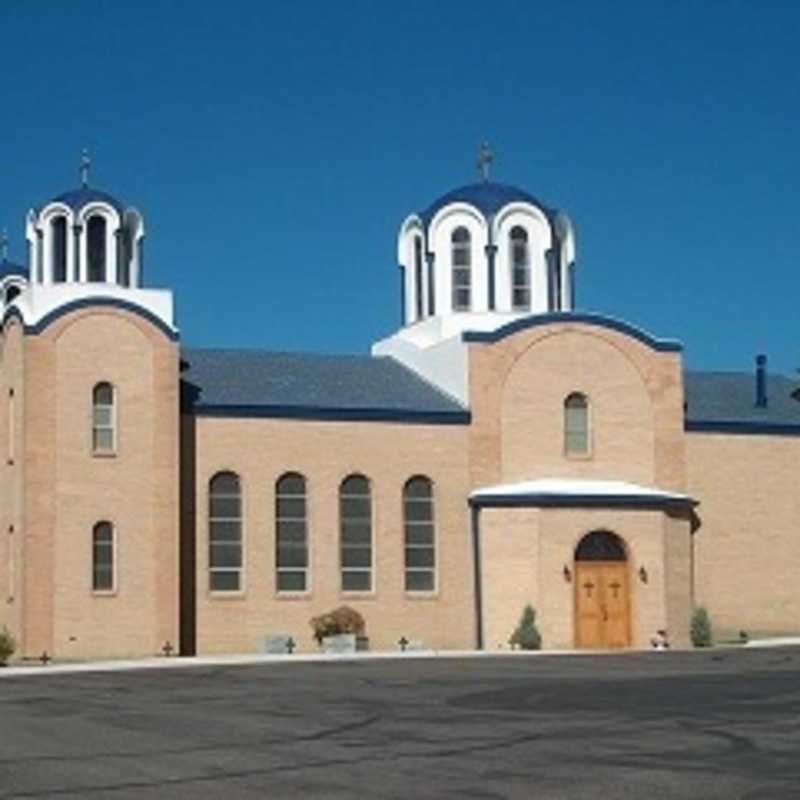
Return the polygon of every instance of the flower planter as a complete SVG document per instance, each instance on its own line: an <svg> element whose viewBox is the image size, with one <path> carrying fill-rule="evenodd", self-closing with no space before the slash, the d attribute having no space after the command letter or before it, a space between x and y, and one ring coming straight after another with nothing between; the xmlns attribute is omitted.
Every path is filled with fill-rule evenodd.
<svg viewBox="0 0 800 800"><path fill-rule="evenodd" d="M333 654L344 654L355 653L357 648L357 638L355 634L340 634L336 635L323 637L321 644L324 653Z"/></svg>

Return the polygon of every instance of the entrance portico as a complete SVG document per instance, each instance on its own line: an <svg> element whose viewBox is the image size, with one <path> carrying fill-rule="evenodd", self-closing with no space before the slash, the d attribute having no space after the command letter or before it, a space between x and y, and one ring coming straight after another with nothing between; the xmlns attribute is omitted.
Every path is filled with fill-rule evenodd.
<svg viewBox="0 0 800 800"><path fill-rule="evenodd" d="M691 545L693 500L687 496L622 482L578 480L540 480L486 488L472 493L469 500L473 511L473 540L475 559L476 641L481 649L504 649L526 603L535 606L544 649L647 647L658 629L666 629L673 647L687 646L691 606Z"/></svg>

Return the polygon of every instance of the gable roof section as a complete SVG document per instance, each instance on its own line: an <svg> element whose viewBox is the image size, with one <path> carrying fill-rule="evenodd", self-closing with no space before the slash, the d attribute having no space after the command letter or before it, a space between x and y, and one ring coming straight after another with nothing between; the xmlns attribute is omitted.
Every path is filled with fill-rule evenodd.
<svg viewBox="0 0 800 800"><path fill-rule="evenodd" d="M407 422L422 424L468 424L470 417L468 411L456 401L390 357L286 353L257 350L208 349L184 348L182 352L182 379L185 404L201 416L266 417L303 419Z"/></svg>
<svg viewBox="0 0 800 800"><path fill-rule="evenodd" d="M755 407L755 377L753 373L740 372L688 371L684 375L686 410L686 431L745 433L767 433L800 435L800 403L793 395L798 387L797 382L781 375L767 375L767 408Z"/></svg>

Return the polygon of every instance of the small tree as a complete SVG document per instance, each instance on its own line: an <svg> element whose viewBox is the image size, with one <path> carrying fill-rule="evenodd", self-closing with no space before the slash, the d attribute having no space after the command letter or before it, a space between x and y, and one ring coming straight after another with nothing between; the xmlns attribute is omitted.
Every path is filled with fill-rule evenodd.
<svg viewBox="0 0 800 800"><path fill-rule="evenodd" d="M711 622L707 610L701 606L694 610L691 621L690 635L693 646L698 648L703 647L710 647L713 643L713 636Z"/></svg>
<svg viewBox="0 0 800 800"><path fill-rule="evenodd" d="M524 608L519 622L517 626L509 640L512 647L517 647L524 650L539 650L541 647L541 636L535 624L535 609L528 603Z"/></svg>
<svg viewBox="0 0 800 800"><path fill-rule="evenodd" d="M323 638L343 634L354 634L358 636L364 635L365 623L361 613L347 606L341 606L328 613L312 618L310 624L313 630L314 637L320 645Z"/></svg>
<svg viewBox="0 0 800 800"><path fill-rule="evenodd" d="M0 666L4 666L7 664L8 660L15 651L16 647L16 642L7 629L4 627L0 632Z"/></svg>

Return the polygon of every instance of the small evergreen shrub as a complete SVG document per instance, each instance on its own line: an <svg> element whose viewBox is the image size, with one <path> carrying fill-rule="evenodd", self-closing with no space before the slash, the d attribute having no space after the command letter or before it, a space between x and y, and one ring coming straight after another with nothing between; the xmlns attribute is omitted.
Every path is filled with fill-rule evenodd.
<svg viewBox="0 0 800 800"><path fill-rule="evenodd" d="M0 632L0 666L5 666L15 651L16 647L16 642L6 628L3 628Z"/></svg>
<svg viewBox="0 0 800 800"><path fill-rule="evenodd" d="M535 611L531 605L527 604L523 610L520 620L509 641L512 648L517 648L525 650L539 650L541 647L541 636L535 624Z"/></svg>
<svg viewBox="0 0 800 800"><path fill-rule="evenodd" d="M713 636L711 622L707 610L701 606L694 610L691 621L690 635L693 646L697 648L704 647L710 647L713 643Z"/></svg>
<svg viewBox="0 0 800 800"><path fill-rule="evenodd" d="M323 638L343 634L354 634L361 637L364 633L365 623L361 614L348 606L340 606L339 608L311 619L310 624L313 630L313 634L319 645L322 643Z"/></svg>

